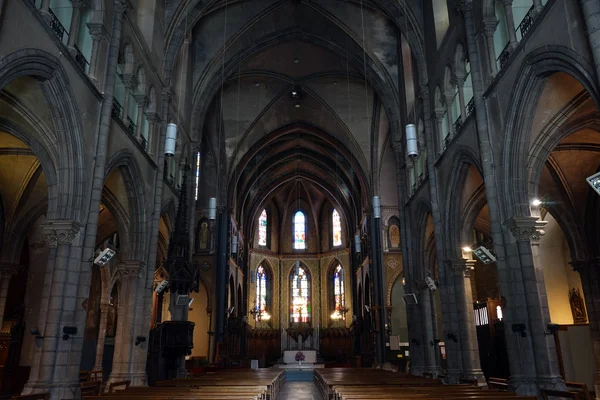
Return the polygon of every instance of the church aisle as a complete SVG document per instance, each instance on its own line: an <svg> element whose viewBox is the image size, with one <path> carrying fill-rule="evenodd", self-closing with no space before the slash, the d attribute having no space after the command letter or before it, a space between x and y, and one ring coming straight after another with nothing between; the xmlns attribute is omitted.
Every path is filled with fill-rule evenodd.
<svg viewBox="0 0 600 400"><path fill-rule="evenodd" d="M280 395L278 398L282 400L320 400L321 398L317 388L313 382L286 382Z"/></svg>

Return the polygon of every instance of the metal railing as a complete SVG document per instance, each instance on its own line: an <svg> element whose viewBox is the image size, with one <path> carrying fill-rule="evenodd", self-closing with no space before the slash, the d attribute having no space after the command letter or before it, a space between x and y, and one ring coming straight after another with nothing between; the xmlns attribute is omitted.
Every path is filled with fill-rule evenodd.
<svg viewBox="0 0 600 400"><path fill-rule="evenodd" d="M474 98L471 98L471 99L468 103L466 107L466 109L467 117L468 117L473 114L474 110L475 112Z"/></svg>
<svg viewBox="0 0 600 400"><path fill-rule="evenodd" d="M49 9L49 13L51 17L50 23L50 27L55 35L61 42L65 43L64 41L65 35L68 39L68 34L66 30L58 18L51 9Z"/></svg>
<svg viewBox="0 0 600 400"><path fill-rule="evenodd" d="M112 110L112 117L119 120L122 118L123 107L121 105L116 99L113 99Z"/></svg>
<svg viewBox="0 0 600 400"><path fill-rule="evenodd" d="M509 60L511 55L510 48L510 41L505 47L501 53L498 58L500 70L504 68Z"/></svg>
<svg viewBox="0 0 600 400"><path fill-rule="evenodd" d="M517 29L521 34L521 39L524 38L529 31L534 21L533 15L534 9L534 8L533 4L519 25Z"/></svg>
<svg viewBox="0 0 600 400"><path fill-rule="evenodd" d="M461 128L463 124L461 116L459 116L453 125L454 135L457 135Z"/></svg>
<svg viewBox="0 0 600 400"><path fill-rule="evenodd" d="M77 46L75 45L74 47L76 51L75 60L78 65L82 70L85 73L87 73L89 65L89 62Z"/></svg>
<svg viewBox="0 0 600 400"><path fill-rule="evenodd" d="M135 136L136 135L137 125L133 122L129 116L127 118L128 125L127 123L127 129L129 133L133 136Z"/></svg>
<svg viewBox="0 0 600 400"><path fill-rule="evenodd" d="M145 152L146 151L148 150L148 143L147 139L143 136L141 136L140 141L140 143Z"/></svg>

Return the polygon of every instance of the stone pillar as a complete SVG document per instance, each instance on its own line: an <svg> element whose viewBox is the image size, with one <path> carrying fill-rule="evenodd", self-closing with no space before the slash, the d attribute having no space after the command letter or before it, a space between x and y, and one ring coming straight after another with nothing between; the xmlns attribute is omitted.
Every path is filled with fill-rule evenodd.
<svg viewBox="0 0 600 400"><path fill-rule="evenodd" d="M125 74L125 72L122 76L122 80L125 88L125 95L123 107L123 111L122 120L125 126L129 126L128 120L128 116L130 97L130 93L131 89L135 84L135 77L131 74Z"/></svg>
<svg viewBox="0 0 600 400"><path fill-rule="evenodd" d="M118 264L116 270L120 278L117 324L115 339L115 345L112 370L111 374L109 378L109 382L125 380L131 380L132 386L139 386L139 382L135 379L131 366L134 361L133 349L135 344L135 337L140 333L135 331L135 313L137 298L139 297L138 290L138 282L141 282L140 275L143 269L141 261L125 261Z"/></svg>
<svg viewBox="0 0 600 400"><path fill-rule="evenodd" d="M67 46L69 50L73 57L77 56L78 51L75 47L77 43L77 39L79 35L79 28L81 20L81 15L82 9L89 7L90 3L90 0L72 0L72 13L68 39Z"/></svg>
<svg viewBox="0 0 600 400"><path fill-rule="evenodd" d="M432 117L435 122L437 137L438 135L439 145L438 154L444 153L445 145L445 139L447 139L443 137L443 118L445 110L441 108L436 108Z"/></svg>
<svg viewBox="0 0 600 400"><path fill-rule="evenodd" d="M147 112L145 114L149 124L148 134L148 138L147 151L150 156L155 156L156 152L158 137L156 130L157 125L160 121L160 118L156 112Z"/></svg>
<svg viewBox="0 0 600 400"><path fill-rule="evenodd" d="M504 7L506 18L506 24L508 32L509 39L510 49L513 50L517 47L518 43L516 36L516 29L514 21L513 10L512 8L513 0L500 0L500 2Z"/></svg>
<svg viewBox="0 0 600 400"><path fill-rule="evenodd" d="M97 342L96 355L94 367L94 370L103 370L103 354L105 342L106 334L107 327L108 315L110 311L114 306L108 303L102 303L100 306L101 313L100 316L99 329Z"/></svg>
<svg viewBox="0 0 600 400"><path fill-rule="evenodd" d="M29 380L25 386L22 394L29 394L43 392L50 392L51 399L71 399L80 397L79 372L66 367L70 363L71 351L71 344L76 337L63 342L63 325L72 323L62 320L66 317L63 308L68 307L67 298L74 298L77 288L67 283L67 279L72 242L79 231L80 225L74 220L49 220L43 227L46 238L50 248L45 282L42 292L40 320L39 327L43 327L42 335L44 338L41 348L36 348Z"/></svg>
<svg viewBox="0 0 600 400"><path fill-rule="evenodd" d="M431 301L431 295L424 281L418 281L414 283L418 290L418 300L422 330L421 342L420 345L423 346L424 354L424 372L431 372L436 376L440 374L440 369L436 362L434 337L432 308Z"/></svg>
<svg viewBox="0 0 600 400"><path fill-rule="evenodd" d="M596 395L595 398L600 400L600 258L596 258L588 261L576 261L572 263L574 270L580 274L586 306L587 315L591 333L592 341L596 363L596 373L594 382L594 386Z"/></svg>
<svg viewBox="0 0 600 400"><path fill-rule="evenodd" d="M463 366L462 376L465 378L476 379L479 385L486 385L485 377L481 369L476 329L473 312L473 300L471 282L471 274L475 265L475 261L470 259L463 258L451 261L454 278L458 307L459 335L461 343Z"/></svg>
<svg viewBox="0 0 600 400"><path fill-rule="evenodd" d="M40 14L41 12L43 18L49 23L51 19L50 13L50 9L49 4L50 6L50 0L42 0L40 8Z"/></svg>
<svg viewBox="0 0 600 400"><path fill-rule="evenodd" d="M451 141L451 139L454 135L454 116L452 112L452 105L453 97L454 93L449 92L451 93L445 93L443 98L443 102L446 107L447 122L448 132L448 137Z"/></svg>
<svg viewBox="0 0 600 400"><path fill-rule="evenodd" d="M583 12L586 25L586 30L594 61L597 73L596 78L600 80L600 2L597 0L580 0L581 2Z"/></svg>
<svg viewBox="0 0 600 400"><path fill-rule="evenodd" d="M136 94L134 97L136 101L138 107L138 111L136 133L136 137L138 141L142 141L143 120L144 116L144 110L148 103L145 94Z"/></svg>
<svg viewBox="0 0 600 400"><path fill-rule="evenodd" d="M92 39L92 48L90 60L90 64L88 73L88 77L93 81L96 86L100 82L97 76L98 62L98 57L102 40L108 36L103 24L99 23L88 23L87 26L89 30L90 35Z"/></svg>
<svg viewBox="0 0 600 400"><path fill-rule="evenodd" d="M486 38L488 54L488 60L490 67L490 74L492 78L496 76L498 72L498 69L496 61L496 56L500 56L495 54L494 38L494 34L499 21L495 20L484 20L482 28ZM473 69L473 64L471 68Z"/></svg>
<svg viewBox="0 0 600 400"><path fill-rule="evenodd" d="M540 14L543 9L542 1L540 0L533 0L533 8L534 6L533 12L533 16L536 17Z"/></svg>
<svg viewBox="0 0 600 400"><path fill-rule="evenodd" d="M11 278L18 273L19 269L19 265L0 263L0 331L2 328L4 314L7 296Z"/></svg>
<svg viewBox="0 0 600 400"><path fill-rule="evenodd" d="M539 230L540 222L537 217L515 217L507 221L507 225L517 242L517 247L524 287L528 318L527 333L531 335L535 364L537 383L540 388L566 390L565 384L560 375L554 339L553 335L546 335L547 324L551 321L543 310L547 310L547 299L540 294L539 286L544 284L542 271L535 264L531 242L539 242L541 234Z"/></svg>
<svg viewBox="0 0 600 400"><path fill-rule="evenodd" d="M452 83L456 85L458 89L459 103L461 113L460 118L461 123L464 123L467 117L465 101L463 89L466 77L462 72L453 76Z"/></svg>

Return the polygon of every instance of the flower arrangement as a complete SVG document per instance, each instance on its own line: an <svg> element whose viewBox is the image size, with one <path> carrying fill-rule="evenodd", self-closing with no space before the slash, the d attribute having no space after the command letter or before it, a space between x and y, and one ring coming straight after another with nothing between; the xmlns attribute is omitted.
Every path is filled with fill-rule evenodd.
<svg viewBox="0 0 600 400"><path fill-rule="evenodd" d="M305 359L305 355L301 352L300 351L296 354L295 359L296 361L301 362L299 361L304 361Z"/></svg>

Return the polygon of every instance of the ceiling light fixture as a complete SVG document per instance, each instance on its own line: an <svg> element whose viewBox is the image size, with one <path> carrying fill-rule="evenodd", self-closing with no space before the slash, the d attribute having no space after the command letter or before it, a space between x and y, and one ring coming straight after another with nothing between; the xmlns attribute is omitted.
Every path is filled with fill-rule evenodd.
<svg viewBox="0 0 600 400"><path fill-rule="evenodd" d="M599 194L600 194L600 172L597 173L587 178L586 179L586 180L591 187Z"/></svg>
<svg viewBox="0 0 600 400"><path fill-rule="evenodd" d="M300 104L298 103L296 103L295 106L295 108L300 108Z"/></svg>
<svg viewBox="0 0 600 400"><path fill-rule="evenodd" d="M540 206L542 204L541 200L537 199L533 199L532 201L532 205L536 207Z"/></svg>

